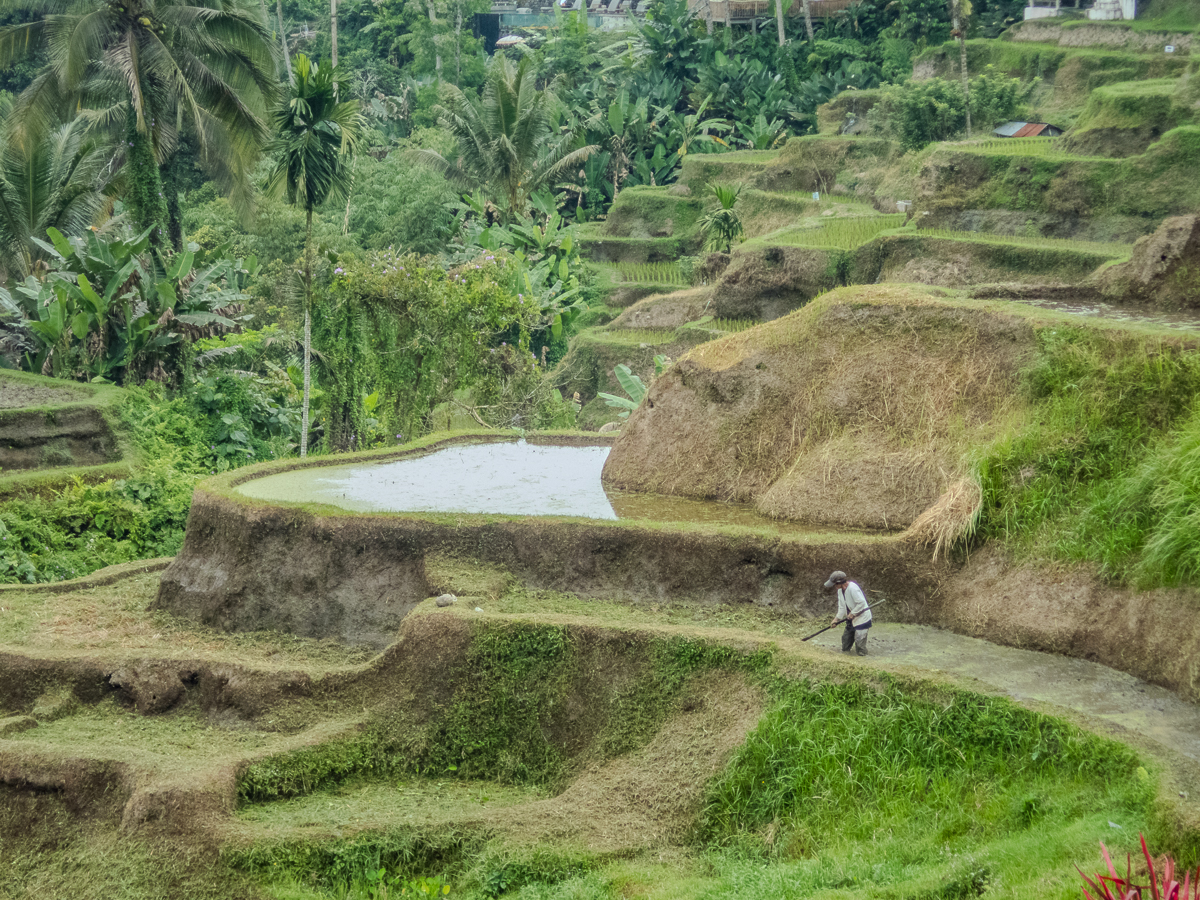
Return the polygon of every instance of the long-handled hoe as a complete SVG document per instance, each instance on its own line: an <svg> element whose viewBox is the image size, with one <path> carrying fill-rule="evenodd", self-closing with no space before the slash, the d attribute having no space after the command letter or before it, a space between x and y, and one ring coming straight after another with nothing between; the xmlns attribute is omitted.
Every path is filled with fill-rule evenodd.
<svg viewBox="0 0 1200 900"><path fill-rule="evenodd" d="M802 639L802 641L807 641L841 624L847 620L843 619L839 619L830 625L826 626L818 631ZM865 608L868 610L872 609L877 606L887 602L887 599L879 599L873 606L869 605Z"/></svg>

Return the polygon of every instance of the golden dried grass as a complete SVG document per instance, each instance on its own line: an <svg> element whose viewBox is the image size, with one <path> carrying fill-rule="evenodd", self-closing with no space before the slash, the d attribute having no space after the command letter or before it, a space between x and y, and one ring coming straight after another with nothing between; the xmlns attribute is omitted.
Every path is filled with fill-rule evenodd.
<svg viewBox="0 0 1200 900"><path fill-rule="evenodd" d="M982 488L974 478L961 478L951 484L938 500L916 519L904 534L904 538L927 547L933 545L933 561L937 560L939 555L946 556L954 545L970 538L977 526L982 508Z"/></svg>

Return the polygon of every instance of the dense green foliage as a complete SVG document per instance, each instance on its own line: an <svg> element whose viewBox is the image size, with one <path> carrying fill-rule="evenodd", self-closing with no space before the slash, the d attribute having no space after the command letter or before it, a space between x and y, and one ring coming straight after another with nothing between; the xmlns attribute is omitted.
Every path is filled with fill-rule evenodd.
<svg viewBox="0 0 1200 900"><path fill-rule="evenodd" d="M329 392L329 440L333 447L368 446L374 435L385 441L390 434L415 436L426 431L426 418L439 403L465 400L492 424L542 428L555 424L556 399L529 344L531 328L540 324L540 310L533 300L509 289L513 263L492 255L448 271L427 265L419 258L386 251L335 267L328 301L317 306L315 324L318 343L326 347L324 380ZM378 390L380 400L371 412L364 407L362 398Z"/></svg>
<svg viewBox="0 0 1200 900"><path fill-rule="evenodd" d="M102 567L144 558L174 555L181 545L194 484L203 476L244 463L286 454L296 425L268 386L229 375L198 379L196 389L187 397L168 399L160 385L131 389L114 411L115 425L126 433L141 463L124 477L92 484L78 475L59 487L16 495L0 505L0 583L51 581L82 576Z"/></svg>
<svg viewBox="0 0 1200 900"><path fill-rule="evenodd" d="M32 334L34 346L23 361L34 371L82 380L133 384L147 378L166 382L178 374L179 361L186 353L186 343L195 338L236 329L241 315L242 285L259 270L256 259L244 260L189 250L167 261L152 245L152 227L135 238L102 240L89 231L86 238L67 239L55 229L49 229L51 262L41 280L30 276L15 288L16 297L26 316L24 327ZM0 288L9 303L15 299Z"/></svg>

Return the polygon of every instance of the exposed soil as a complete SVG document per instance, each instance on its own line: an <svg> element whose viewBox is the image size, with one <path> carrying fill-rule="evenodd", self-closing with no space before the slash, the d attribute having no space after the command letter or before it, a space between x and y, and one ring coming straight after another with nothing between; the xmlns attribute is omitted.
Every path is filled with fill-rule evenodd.
<svg viewBox="0 0 1200 900"><path fill-rule="evenodd" d="M80 406L49 410L20 410L0 413L0 470L19 470L68 466L86 466L115 461L120 458L120 448L103 415L95 407ZM0 381L0 391L10 385Z"/></svg>
<svg viewBox="0 0 1200 900"><path fill-rule="evenodd" d="M910 621L934 622L954 630L1009 645L1097 661L1171 688L1190 700L1200 700L1200 591L1193 589L1162 589L1144 592L1108 585L1088 569L1016 564L997 549L974 554L969 564L949 579Z"/></svg>
<svg viewBox="0 0 1200 900"><path fill-rule="evenodd" d="M1033 329L1026 320L1001 313L939 303L925 292L888 286L847 289L775 323L702 345L680 360L652 385L647 401L627 420L604 470L605 483L617 488L753 503L765 514L833 528L902 529L912 523L960 475L956 441L984 443L1016 392L1018 371L1033 346Z"/></svg>
<svg viewBox="0 0 1200 900"><path fill-rule="evenodd" d="M1135 244L1130 260L1103 270L1098 279L1099 288L1108 298L1130 303L1139 303L1166 309L1192 309L1200 307L1200 216L1181 216L1166 219L1154 233L1138 240Z"/></svg>
<svg viewBox="0 0 1200 900"><path fill-rule="evenodd" d="M708 287L701 287L681 290L665 294L657 294L640 300L625 310L613 323L613 328L675 328L700 318L712 309L713 289Z"/></svg>
<svg viewBox="0 0 1200 900"><path fill-rule="evenodd" d="M1142 735L1196 760L1200 760L1200 708L1169 690L1095 662L1058 655L1003 646L936 628L888 623L872 629L868 643L870 656L859 662L882 667L902 666L908 669L970 677L991 686L1020 702L1037 701L1068 709ZM834 629L810 642L840 653L840 629Z"/></svg>
<svg viewBox="0 0 1200 900"><path fill-rule="evenodd" d="M821 292L836 286L837 278L830 265L830 252L796 247L768 247L757 251L744 251L736 253L717 281L712 292L712 305L709 312L717 317L766 321L778 318L799 308Z"/></svg>
<svg viewBox="0 0 1200 900"><path fill-rule="evenodd" d="M167 649L130 665L99 694L75 691L75 699L63 705L60 694L7 696L5 710L36 720L0 735L0 793L50 791L66 800L76 815L141 833L187 833L238 842L279 836L252 821L232 822L237 772L249 762L346 737L387 711L403 710L414 724L439 715L470 675L461 665L476 630L527 621L569 628L576 659L566 709L545 725L548 737L578 759L597 758L573 775L564 791L551 799L514 795L491 808L464 796L436 820L532 843L554 841L606 853L666 847L679 842L694 819L706 783L719 772L762 715L764 696L740 676L716 672L696 677L672 700L675 711L642 749L605 762L591 748L613 701L645 667L651 637L678 636L720 643L746 652L774 647L781 673L821 680L874 669L922 682L965 678L1024 703L1050 704L1118 737L1137 734L1200 761L1200 716L1196 707L1163 690L1093 662L1001 646L939 629L893 623L913 612L899 595L879 611L866 659L837 654L838 629L805 644L799 638L824 622L735 607L720 621L694 605L697 624L680 624L682 606L632 605L560 597L554 609L506 615L507 601L504 573L486 569L473 578L469 562L441 557L431 565L447 583L473 594L490 612L426 607L404 622L402 638L369 665L327 674L318 682L299 671L285 680L282 674L226 667L219 686L212 665L172 662ZM400 819L384 821L367 807L352 817L343 809L289 820L308 824L291 835L346 837L364 829L433 821L418 808L411 822L402 815L402 798L393 798ZM957 627L954 616L995 589L984 576L958 575L924 612ZM0 661L6 684L15 684L34 665L59 678L72 666L114 671L113 663L36 661L7 657ZM1031 621L1072 588L1050 580L1032 574L1025 599ZM164 676L179 679L183 687L172 710L161 714L152 696ZM1045 583L1044 600L1031 596L1037 580ZM1099 609L1096 617L1112 624L1112 611ZM279 728L291 716L301 729ZM819 609L826 613L831 601L824 594Z"/></svg>

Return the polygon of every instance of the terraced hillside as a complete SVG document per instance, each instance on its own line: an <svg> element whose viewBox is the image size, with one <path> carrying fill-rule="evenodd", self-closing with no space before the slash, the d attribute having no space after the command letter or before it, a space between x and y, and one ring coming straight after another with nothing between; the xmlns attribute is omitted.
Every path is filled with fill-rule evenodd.
<svg viewBox="0 0 1200 900"><path fill-rule="evenodd" d="M121 436L109 408L120 399L120 392L112 387L77 384L0 368L0 492L12 491L22 485L80 475L99 477L120 470L119 462L132 452Z"/></svg>

